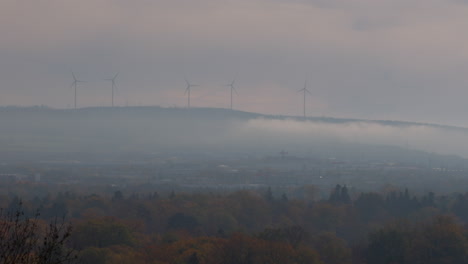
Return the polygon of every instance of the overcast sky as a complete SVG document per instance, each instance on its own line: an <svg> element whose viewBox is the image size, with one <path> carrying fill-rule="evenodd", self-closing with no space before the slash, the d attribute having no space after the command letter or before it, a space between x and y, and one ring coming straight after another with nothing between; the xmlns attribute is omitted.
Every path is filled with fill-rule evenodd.
<svg viewBox="0 0 468 264"><path fill-rule="evenodd" d="M307 113L311 116L325 116L416 121L468 126L468 1L458 0L198 0L69 0L0 0L0 105L46 105L59 108L73 107L72 70L78 78L86 82L78 86L78 107L110 105L110 83L103 80L120 71L117 81L118 90L115 101L117 105L150 105L186 107L187 102L184 77L201 86L192 88L191 105L197 107L229 107L229 88L225 86L237 73L234 109L270 114L302 115L302 95L296 91L302 88L306 78L311 95L307 99Z"/></svg>

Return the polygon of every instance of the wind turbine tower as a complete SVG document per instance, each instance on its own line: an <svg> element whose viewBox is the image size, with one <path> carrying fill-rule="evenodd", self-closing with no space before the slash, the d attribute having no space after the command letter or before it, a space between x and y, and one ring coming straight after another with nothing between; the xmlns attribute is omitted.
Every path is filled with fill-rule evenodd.
<svg viewBox="0 0 468 264"><path fill-rule="evenodd" d="M299 90L298 92L303 92L303 113L305 119L306 117L306 97L307 93L311 94L311 93L307 88L307 81L306 79L304 86L304 88Z"/></svg>
<svg viewBox="0 0 468 264"><path fill-rule="evenodd" d="M233 90L237 95L237 92L234 86L235 80L237 78L234 78L232 82L229 84L228 84L224 86L230 87L230 108L232 111L233 107Z"/></svg>
<svg viewBox="0 0 468 264"><path fill-rule="evenodd" d="M113 108L114 106L114 89L116 89L116 86L115 81L117 77L119 74L120 73L116 73L116 74L113 78L109 79L104 79L107 81L111 81L111 104Z"/></svg>
<svg viewBox="0 0 468 264"><path fill-rule="evenodd" d="M77 84L81 82L85 82L84 81L78 80L72 71L73 81L71 87L73 88L74 86L74 107L76 110L77 106Z"/></svg>
<svg viewBox="0 0 468 264"><path fill-rule="evenodd" d="M190 108L190 97L191 87L196 87L200 85L192 84L185 78L185 81L187 85L184 94L187 94L188 96L188 108Z"/></svg>

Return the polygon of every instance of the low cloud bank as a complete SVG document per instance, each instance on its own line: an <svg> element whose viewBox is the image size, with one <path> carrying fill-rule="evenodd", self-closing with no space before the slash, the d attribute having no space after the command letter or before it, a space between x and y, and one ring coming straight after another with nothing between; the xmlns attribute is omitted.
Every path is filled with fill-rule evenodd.
<svg viewBox="0 0 468 264"><path fill-rule="evenodd" d="M179 151L193 152L206 151L222 153L257 153L262 154L277 153L283 149L295 155L303 155L313 153L317 155L334 155L348 150L352 156L355 151L365 152L369 150L359 146L391 146L395 148L417 150L468 157L468 129L394 122L389 122L339 121L304 121L293 119L282 119L227 116L223 112L205 113L195 115L191 112L171 110L159 110L142 114L124 110L120 112L111 111L104 113L98 111L86 113L36 114L26 113L2 114L2 125L0 129L0 146L3 151L71 153L75 152L106 153Z"/></svg>
<svg viewBox="0 0 468 264"><path fill-rule="evenodd" d="M252 119L240 125L231 135L237 140L260 144L287 145L301 146L305 147L323 143L379 145L386 145L438 153L441 154L453 154L468 157L468 130L454 128L425 125L408 124L400 125L389 125L373 122L359 122L333 123L290 120L258 119Z"/></svg>

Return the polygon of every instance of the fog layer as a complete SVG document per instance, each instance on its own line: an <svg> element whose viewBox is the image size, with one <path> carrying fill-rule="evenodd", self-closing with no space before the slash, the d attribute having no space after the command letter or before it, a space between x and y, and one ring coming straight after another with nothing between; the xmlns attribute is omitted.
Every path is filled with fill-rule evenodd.
<svg viewBox="0 0 468 264"><path fill-rule="evenodd" d="M3 152L68 153L97 153L101 154L141 152L155 153L168 152L187 152L191 153L204 152L224 154L232 153L274 155L283 149L296 156L309 155L334 156L345 153L351 156L369 151L369 146L390 146L408 150L419 150L444 154L452 154L468 157L468 130L462 128L397 122L375 122L354 120L322 119L305 120L294 118L263 116L254 114L217 109L202 109L124 108L108 109L93 108L74 111L64 110L28 110L0 111L2 122L0 130L0 146Z"/></svg>

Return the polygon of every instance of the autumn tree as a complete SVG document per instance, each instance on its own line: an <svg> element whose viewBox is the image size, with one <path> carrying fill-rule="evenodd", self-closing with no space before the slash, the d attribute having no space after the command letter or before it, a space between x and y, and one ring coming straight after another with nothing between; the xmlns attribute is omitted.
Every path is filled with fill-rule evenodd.
<svg viewBox="0 0 468 264"><path fill-rule="evenodd" d="M351 263L351 251L349 247L346 242L342 239L336 236L336 234L331 232L323 232L314 237L313 246L315 250L317 250L323 263L330 264L346 264Z"/></svg>
<svg viewBox="0 0 468 264"><path fill-rule="evenodd" d="M71 225L65 223L64 219L56 219L52 221L46 226L42 226L38 218L40 213L36 213L32 218L27 216L22 209L22 204L20 201L14 211L6 210L0 210L0 263L5 264L54 264L71 263L76 260L76 255L72 249L67 248L66 243L69 239L71 234Z"/></svg>
<svg viewBox="0 0 468 264"><path fill-rule="evenodd" d="M338 184L335 188L331 193L329 199L330 202L335 203L350 203L351 201L351 199L349 195L348 189L346 186L342 186Z"/></svg>
<svg viewBox="0 0 468 264"><path fill-rule="evenodd" d="M465 235L465 231L462 226L458 225L453 217L440 215L435 217L429 224L424 225L417 230L417 235L413 236L413 240L411 244L411 249L408 255L408 263L420 264L439 264L462 263L468 263L468 241Z"/></svg>
<svg viewBox="0 0 468 264"><path fill-rule="evenodd" d="M282 228L267 228L258 235L258 237L265 240L286 243L290 245L294 248L297 248L301 242L303 242L308 236L307 232L300 226L290 226Z"/></svg>
<svg viewBox="0 0 468 264"><path fill-rule="evenodd" d="M385 212L385 204L383 199L381 195L377 193L374 193L361 193L357 199L354 203L355 208L363 220L367 222L373 220Z"/></svg>
<svg viewBox="0 0 468 264"><path fill-rule="evenodd" d="M367 261L368 264L391 264L395 263L404 264L414 264L467 263L468 259L468 241L465 235L465 231L463 227L459 225L453 217L440 215L435 217L429 223L413 225L409 224L389 226L385 227L378 231L371 234L368 248Z"/></svg>
<svg viewBox="0 0 468 264"><path fill-rule="evenodd" d="M402 229L394 227L387 227L371 234L367 254L367 264L392 264L396 263L400 264L404 264L407 258L407 252L409 249L409 240L410 234Z"/></svg>
<svg viewBox="0 0 468 264"><path fill-rule="evenodd" d="M115 245L133 245L133 238L131 232L127 226L121 223L114 219L110 218L106 218L104 219L94 219L77 225L75 234L72 239L75 244L78 248L83 249L87 247L95 247L100 248L107 247Z"/></svg>

